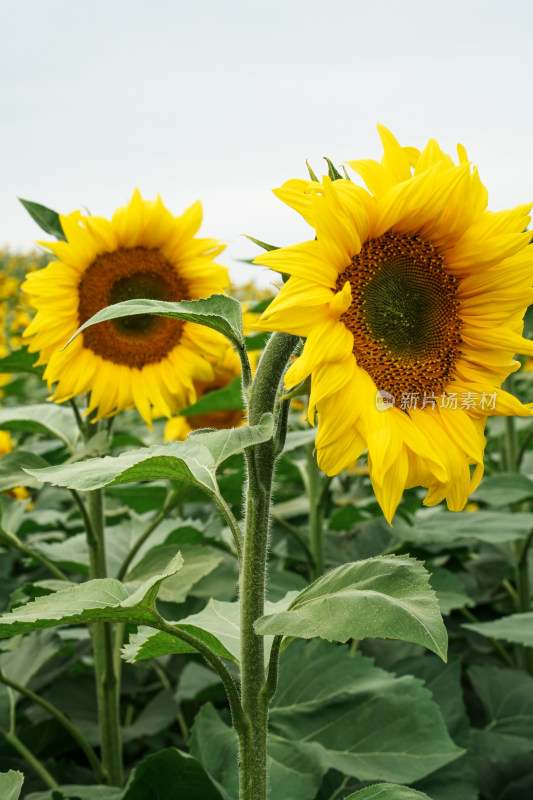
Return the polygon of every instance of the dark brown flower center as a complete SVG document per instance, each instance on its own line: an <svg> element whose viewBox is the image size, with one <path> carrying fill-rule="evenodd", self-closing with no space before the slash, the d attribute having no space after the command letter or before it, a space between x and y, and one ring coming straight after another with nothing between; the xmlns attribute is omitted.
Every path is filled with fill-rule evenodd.
<svg viewBox="0 0 533 800"><path fill-rule="evenodd" d="M451 378L459 355L461 322L458 316L458 302L456 294L456 279L445 270L443 258L431 244L416 235L404 235L387 232L380 237L366 242L359 253L338 277L337 291L349 280L352 292L352 303L341 319L354 336L353 352L359 366L367 371L380 391L385 391L394 397L396 404L406 407L405 398L410 396L410 408L425 406L424 398L440 395Z"/></svg>
<svg viewBox="0 0 533 800"><path fill-rule="evenodd" d="M178 301L190 298L187 284L179 275L175 267L163 257L159 250L142 247L136 247L103 253L96 258L82 276L78 289L79 302L78 317L80 325L104 307L126 300L143 298L170 301ZM159 362L175 347L181 337L183 322L179 320L147 314L142 314L100 323L83 332L85 346L108 361L119 364L140 368L149 363Z"/></svg>

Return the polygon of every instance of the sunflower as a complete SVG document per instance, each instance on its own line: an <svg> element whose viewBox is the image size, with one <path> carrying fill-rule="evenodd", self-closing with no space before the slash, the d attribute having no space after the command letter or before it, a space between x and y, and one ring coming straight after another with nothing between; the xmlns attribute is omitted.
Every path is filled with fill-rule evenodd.
<svg viewBox="0 0 533 800"><path fill-rule="evenodd" d="M164 434L165 441L178 440L184 440L190 432L203 428L228 429L243 425L246 421L243 409L228 409L193 415L172 417L166 424ZM198 400L213 391L227 386L237 377L241 374L241 365L239 357L233 348L227 342L223 360L214 366L214 374L212 380L205 382L194 382ZM254 331L259 314L248 311L247 304L243 304L243 329L245 337ZM252 372L254 375L261 350L250 350L248 354Z"/></svg>
<svg viewBox="0 0 533 800"><path fill-rule="evenodd" d="M212 261L224 248L217 240L194 238L202 219L201 203L195 203L182 216L174 217L165 207L159 197L154 202L143 200L137 189L129 204L117 210L110 221L101 217L84 217L78 211L59 218L67 241L42 243L52 251L57 259L41 270L30 273L22 286L37 314L24 333L30 338L29 351L40 352L39 364L47 364L44 376L50 389L55 382L54 401L61 402L90 391L90 397L87 413L95 412L94 419L109 417L126 408L136 407L149 426L156 406L163 415L170 416L196 400L194 381L210 381L213 377L213 364L223 357L224 340L220 335L202 326L174 319L149 315L132 316L98 324L84 331L65 350L61 349L79 326L105 306L129 299L146 298L175 301L205 297L228 286L227 270Z"/></svg>
<svg viewBox="0 0 533 800"><path fill-rule="evenodd" d="M533 354L533 343L521 337L525 309L533 300L533 250L527 227L531 204L500 212L487 211L487 192L461 144L458 148L458 165L431 139L423 150L400 146L388 129L378 126L384 152L381 162L366 160L347 162L366 184L367 189L347 179L290 180L274 193L306 219L317 233L314 240L263 254L255 261L291 276L262 317L263 327L306 337L302 355L289 367L285 382L292 387L311 375L310 420L318 413L317 456L320 467L331 477L352 464L367 450L370 475L376 496L387 519L390 523L405 488L420 486L428 488L424 503L433 506L445 498L451 510L461 510L482 476L486 417L493 414L531 416L532 409L498 387L520 365L513 358L515 353Z"/></svg>

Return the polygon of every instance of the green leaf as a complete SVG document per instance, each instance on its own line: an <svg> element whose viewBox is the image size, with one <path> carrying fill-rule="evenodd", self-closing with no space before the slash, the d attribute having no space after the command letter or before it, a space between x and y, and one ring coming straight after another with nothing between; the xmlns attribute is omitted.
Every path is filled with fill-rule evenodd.
<svg viewBox="0 0 533 800"><path fill-rule="evenodd" d="M33 470L43 468L47 463L42 457L29 451L18 449L3 456L0 460L0 492L4 492L20 486L35 488L39 486L39 480L28 473L29 469Z"/></svg>
<svg viewBox="0 0 533 800"><path fill-rule="evenodd" d="M24 777L23 773L14 770L10 770L6 773L0 773L0 795L3 800L18 800L22 787L24 781Z"/></svg>
<svg viewBox="0 0 533 800"><path fill-rule="evenodd" d="M185 563L176 575L167 579L160 589L159 597L162 601L180 603L185 601L191 589L199 580L213 571L223 561L219 550L203 545L183 545L180 550ZM150 550L131 570L126 577L127 582L144 581L148 578L161 572L177 549L174 545L161 545Z"/></svg>
<svg viewBox="0 0 533 800"><path fill-rule="evenodd" d="M269 735L267 743L268 753L267 758L270 794L271 798L298 798L298 800L314 800L326 768L322 766L317 756L321 750L316 746L289 741L274 735ZM238 796L238 744L235 731L223 722L212 704L205 704L196 716L192 730L190 744L191 752L205 767L213 779L227 791L230 796L236 800Z"/></svg>
<svg viewBox="0 0 533 800"><path fill-rule="evenodd" d="M57 438L64 442L72 453L79 435L78 427L72 410L68 407L47 403L17 407L8 407L0 408L0 430L19 431L48 434Z"/></svg>
<svg viewBox="0 0 533 800"><path fill-rule="evenodd" d="M82 575L88 575L89 571L89 553L87 541L87 537L85 533L80 533L58 541L46 541L38 534L33 542L33 537L27 541L34 551L44 556L53 563L64 569L67 569Z"/></svg>
<svg viewBox="0 0 533 800"><path fill-rule="evenodd" d="M116 622L121 621L139 625L157 622L153 607L160 586L165 579L177 573L183 564L183 560L179 552L161 574L153 576L131 593L122 583L112 579L97 579L38 598L0 617L0 639L63 624L76 624L100 621Z"/></svg>
<svg viewBox="0 0 533 800"><path fill-rule="evenodd" d="M239 375L231 381L228 385L222 388L211 391L203 396L195 403L181 411L179 415L187 417L195 415L210 413L216 411L239 410L244 408L244 402L242 394L242 380Z"/></svg>
<svg viewBox="0 0 533 800"><path fill-rule="evenodd" d="M142 519L132 516L108 528L108 533L106 537L106 551L107 575L111 577L116 576L129 552L143 534L153 519L153 514ZM191 543L195 544L203 542L203 526L195 520L187 520L171 518L162 521L141 546L130 564L130 571L150 550L164 544L168 545L174 544L174 552L181 549L184 543Z"/></svg>
<svg viewBox="0 0 533 800"><path fill-rule="evenodd" d="M176 628L185 630L200 638L217 654L238 664L240 657L240 607L238 602L223 602L211 598L206 606L201 612L172 623ZM186 645L170 634L143 627L137 633L132 635L129 642L122 651L125 660L131 662L173 653L192 652ZM286 608L296 593L289 593L285 598L275 603L267 602L265 606L268 612ZM272 637L266 637L265 648L267 659L272 645Z"/></svg>
<svg viewBox="0 0 533 800"><path fill-rule="evenodd" d="M424 793L415 790L409 787L393 784L381 783L366 787L356 792L349 795L345 800L433 800Z"/></svg>
<svg viewBox="0 0 533 800"><path fill-rule="evenodd" d="M204 299L175 302L147 299L130 300L108 306L98 312L82 325L68 341L66 347L80 332L97 323L124 317L142 314L154 314L158 316L170 317L206 326L221 333L227 338L238 348L244 347L244 341L242 323L242 310L239 302L233 298L220 294L216 294Z"/></svg>
<svg viewBox="0 0 533 800"><path fill-rule="evenodd" d="M330 159L326 157L324 157L328 165L328 174L331 180L333 181L341 179L344 179L344 177L335 167Z"/></svg>
<svg viewBox="0 0 533 800"><path fill-rule="evenodd" d="M466 542L479 541L491 544L498 544L522 538L533 528L533 513L521 513L511 514L493 511L459 512L445 512L427 512L417 515L414 526L409 526L402 520L394 521L393 532L399 539L421 546L438 544L447 549L451 547L462 547Z"/></svg>
<svg viewBox="0 0 533 800"><path fill-rule="evenodd" d="M175 721L178 710L178 705L174 697L174 692L170 689L164 689L149 701L132 723L123 727L122 732L124 741L129 742L134 742L146 736L153 736L161 732L169 729Z"/></svg>
<svg viewBox="0 0 533 800"><path fill-rule="evenodd" d="M178 687L175 693L175 698L179 705L185 702L204 702L211 699L214 694L218 699L225 699L223 687L219 675L209 668L200 663L189 661L180 673Z"/></svg>
<svg viewBox="0 0 533 800"><path fill-rule="evenodd" d="M483 666L473 666L468 671L468 677L485 710L486 720L484 730L474 730L476 748L481 756L485 750L490 754L497 753L499 762L514 759L518 755L530 752L533 747L533 678L520 670Z"/></svg>
<svg viewBox="0 0 533 800"><path fill-rule="evenodd" d="M57 239L62 241L66 241L58 213L51 209L38 203L18 198L21 203L32 218L39 226L43 230Z"/></svg>
<svg viewBox="0 0 533 800"><path fill-rule="evenodd" d="M320 744L322 765L365 781L380 780L408 783L422 778L460 756L463 751L454 744L450 738L441 714L430 693L418 679L408 676L399 678L375 666L371 660L344 647L333 646L320 640L309 643L293 642L280 659L279 689L273 700L270 717L273 732L293 742Z"/></svg>
<svg viewBox="0 0 533 800"><path fill-rule="evenodd" d="M268 251L272 251L280 249L278 246L271 245L266 243L251 236L245 234L244 236L255 244L262 248L263 250Z"/></svg>
<svg viewBox="0 0 533 800"><path fill-rule="evenodd" d="M507 616L491 621L463 624L464 628L471 630L485 637L507 641L516 644L520 644L529 647L533 647L533 612L528 612L524 613L518 613Z"/></svg>
<svg viewBox="0 0 533 800"><path fill-rule="evenodd" d="M6 677L15 681L22 686L26 686L42 667L56 655L61 646L55 631L37 631L25 637L10 641L11 649L7 649L0 653L0 672ZM22 695L15 691L6 687L2 684L0 688L5 695L0 701L0 724L4 729L8 729L18 701Z"/></svg>
<svg viewBox="0 0 533 800"><path fill-rule="evenodd" d="M30 353L27 347L15 351L0 359L0 373L13 373L26 372L35 374L42 376L44 370L44 366L36 367L35 364L39 357L39 353Z"/></svg>
<svg viewBox="0 0 533 800"><path fill-rule="evenodd" d="M193 757L174 748L168 748L157 753L148 756L138 765L129 781L121 800L176 800L177 793L186 800L229 800L228 796L220 790L205 771L203 766Z"/></svg>
<svg viewBox="0 0 533 800"><path fill-rule="evenodd" d="M439 610L437 598L428 581L428 574L420 562L405 556L384 556L344 565L329 572L314 582L293 600L287 611L262 617L255 625L256 632L263 634L278 634L306 638L320 637L332 641L346 642L349 638L360 639L371 637L400 639L425 646L445 660L447 647L447 635Z"/></svg>
<svg viewBox="0 0 533 800"><path fill-rule="evenodd" d="M481 485L471 496L471 501L485 503L493 507L505 507L511 504L520 503L533 497L533 481L525 475L514 473L501 473L491 476L485 477Z"/></svg>
<svg viewBox="0 0 533 800"><path fill-rule="evenodd" d="M461 580L452 572L440 567L432 567L431 570L430 582L432 587L436 592L439 604L440 610L443 615L448 615L452 610L476 605L475 603L468 595Z"/></svg>
<svg viewBox="0 0 533 800"><path fill-rule="evenodd" d="M157 479L181 480L192 483L211 494L218 494L215 470L225 459L251 445L266 441L271 438L273 431L273 418L271 414L264 414L259 425L226 430L199 433L181 442L172 442L127 452L117 457L94 458L83 462L27 471L40 481L77 490L88 491L106 486Z"/></svg>
<svg viewBox="0 0 533 800"><path fill-rule="evenodd" d="M422 679L440 708L450 736L456 745L467 748L470 742L471 735L470 726L463 699L461 662L457 658L448 664L444 664L434 656L423 655L418 657L405 659L393 669L397 675L410 675ZM471 751L467 753L417 782L414 788L428 793L432 800L455 800L459 797L463 800L477 800L478 796L475 765L475 756Z"/></svg>

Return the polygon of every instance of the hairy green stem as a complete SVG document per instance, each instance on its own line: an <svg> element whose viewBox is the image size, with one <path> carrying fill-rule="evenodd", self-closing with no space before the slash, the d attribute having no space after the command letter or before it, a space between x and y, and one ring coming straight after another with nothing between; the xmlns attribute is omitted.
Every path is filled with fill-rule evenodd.
<svg viewBox="0 0 533 800"><path fill-rule="evenodd" d="M32 767L50 789L54 789L58 788L58 784L41 762L34 756L17 736L12 732L0 728L0 733L12 746Z"/></svg>
<svg viewBox="0 0 533 800"><path fill-rule="evenodd" d="M265 688L265 665L264 638L255 633L254 624L264 614L270 507L275 460L280 451L279 443L284 441L287 416L283 410L278 419L281 425L271 440L246 449L247 482L245 500L246 516L244 546L240 577L241 686L242 706L249 725L240 736L239 800L267 800L267 756L268 692ZM274 411L280 383L288 361L299 339L287 334L275 333L268 341L257 369L256 375L250 391L249 424L256 425L264 413Z"/></svg>
<svg viewBox="0 0 533 800"><path fill-rule="evenodd" d="M95 676L96 681L102 764L106 780L111 785L122 786L123 780L122 749L119 709L119 682L116 668L112 624L99 622L89 625L93 643ZM107 573L105 547L104 524L103 491L98 489L87 493L87 511L94 538L88 536L90 560L90 578L105 578Z"/></svg>
<svg viewBox="0 0 533 800"><path fill-rule="evenodd" d="M321 487L321 476L317 461L313 452L314 448L312 444L306 446L306 457L307 473L306 488L310 505L310 548L313 555L314 562L313 579L320 577L324 572L325 563L324 558L322 494Z"/></svg>
<svg viewBox="0 0 533 800"><path fill-rule="evenodd" d="M68 732L77 743L86 756L89 763L98 781L101 782L103 778L102 766L93 748L77 727L57 708L46 700L35 693L25 686L8 677L0 671L0 681L18 692L36 704L41 706L45 710Z"/></svg>

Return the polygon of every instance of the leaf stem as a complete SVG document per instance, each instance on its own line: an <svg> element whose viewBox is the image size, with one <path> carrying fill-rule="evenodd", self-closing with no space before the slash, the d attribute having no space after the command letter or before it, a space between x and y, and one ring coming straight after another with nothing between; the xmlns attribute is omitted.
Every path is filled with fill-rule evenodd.
<svg viewBox="0 0 533 800"><path fill-rule="evenodd" d="M262 689L262 697L267 709L276 692L279 674L279 662L280 650L283 640L283 635L276 635L273 641L269 661L267 676L266 680Z"/></svg>
<svg viewBox="0 0 533 800"><path fill-rule="evenodd" d="M231 531L238 559L240 564L242 560L242 532L238 522L230 508L221 495L212 493L212 497L218 508L228 525Z"/></svg>
<svg viewBox="0 0 533 800"><path fill-rule="evenodd" d="M245 717L236 683L222 661L211 649L192 634L177 627L168 622L154 609L157 623L150 623L151 627L155 627L160 630L185 642L191 646L202 655L205 660L220 676L228 698L233 724L238 734L243 734L249 726Z"/></svg>
<svg viewBox="0 0 533 800"><path fill-rule="evenodd" d="M252 382L252 375L250 363L247 352L245 343L236 349L241 363L242 383L244 397L246 405L248 406L249 392Z"/></svg>
<svg viewBox="0 0 533 800"><path fill-rule="evenodd" d="M33 755L18 737L13 733L0 728L0 733L12 746L33 768L43 781L50 789L54 789L58 788L58 784L52 776L37 757Z"/></svg>
<svg viewBox="0 0 533 800"><path fill-rule="evenodd" d="M39 563L58 579L64 581L68 581L69 580L65 574L55 565L44 556L23 543L15 534L0 529L0 538L18 550L23 554L31 558Z"/></svg>
<svg viewBox="0 0 533 800"><path fill-rule="evenodd" d="M98 781L102 782L103 778L102 765L91 745L86 739L81 732L60 710L46 700L23 685L18 683L0 671L0 681L18 692L36 704L40 705L44 709L58 722L62 725L77 743L86 756L89 763Z"/></svg>

